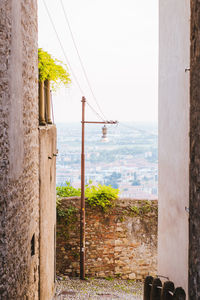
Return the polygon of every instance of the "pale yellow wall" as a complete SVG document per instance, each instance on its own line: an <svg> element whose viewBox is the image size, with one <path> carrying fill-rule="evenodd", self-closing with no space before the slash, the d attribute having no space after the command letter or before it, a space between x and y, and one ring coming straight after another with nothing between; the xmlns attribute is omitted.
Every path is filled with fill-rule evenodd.
<svg viewBox="0 0 200 300"><path fill-rule="evenodd" d="M54 232L56 225L56 157L54 156L56 153L56 127L53 125L43 126L39 126L40 157L39 155L40 161L40 300L51 300L53 297L54 291L55 259L55 245Z"/></svg>
<svg viewBox="0 0 200 300"><path fill-rule="evenodd" d="M160 25L159 68L159 194L158 249L158 273L162 275L167 276L174 282L176 286L182 286L187 292L188 282L188 214L184 208L189 206L189 73L184 70L189 67L190 57L190 5L188 0L159 0Z"/></svg>

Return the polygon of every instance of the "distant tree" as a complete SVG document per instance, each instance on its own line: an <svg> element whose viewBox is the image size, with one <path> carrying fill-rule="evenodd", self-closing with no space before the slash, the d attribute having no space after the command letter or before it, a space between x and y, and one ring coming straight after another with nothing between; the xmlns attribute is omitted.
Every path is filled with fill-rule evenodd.
<svg viewBox="0 0 200 300"><path fill-rule="evenodd" d="M140 186L141 184L140 180L133 180L132 182L132 186Z"/></svg>
<svg viewBox="0 0 200 300"><path fill-rule="evenodd" d="M111 175L106 177L105 183L107 186L111 185L114 189L118 189L119 185L119 180L121 177L121 173L113 172Z"/></svg>
<svg viewBox="0 0 200 300"><path fill-rule="evenodd" d="M117 189L119 188L119 185L117 183L113 183L111 184L112 188Z"/></svg>

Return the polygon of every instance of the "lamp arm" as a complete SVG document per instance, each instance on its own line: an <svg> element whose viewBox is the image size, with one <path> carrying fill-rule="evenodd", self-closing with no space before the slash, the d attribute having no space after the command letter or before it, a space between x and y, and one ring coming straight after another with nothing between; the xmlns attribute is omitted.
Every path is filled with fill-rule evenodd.
<svg viewBox="0 0 200 300"><path fill-rule="evenodd" d="M85 123L94 124L118 124L118 121L104 121L100 122L96 121L84 121L80 122L83 123L87 124Z"/></svg>

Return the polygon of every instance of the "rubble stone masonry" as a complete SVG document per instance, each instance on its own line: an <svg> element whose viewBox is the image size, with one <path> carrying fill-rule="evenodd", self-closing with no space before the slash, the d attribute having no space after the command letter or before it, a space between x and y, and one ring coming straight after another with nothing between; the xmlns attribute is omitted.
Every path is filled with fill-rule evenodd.
<svg viewBox="0 0 200 300"><path fill-rule="evenodd" d="M39 231L39 154L38 131L38 95L37 82L38 78L37 61L37 1L33 0L1 0L0 3L0 299L18 300L23 299L38 300L38 264L39 260L38 251L39 247L38 243Z"/></svg>
<svg viewBox="0 0 200 300"><path fill-rule="evenodd" d="M140 280L144 278L149 274L155 275L157 268L157 200L149 202L144 200L118 199L115 207L109 208L107 212L103 212L101 208L86 206L86 276L105 277L119 277L123 279L136 279ZM61 275L77 276L79 272L79 205L80 201L79 198L63 198L61 203L61 214L64 212L65 217L58 217L57 230L57 273Z"/></svg>

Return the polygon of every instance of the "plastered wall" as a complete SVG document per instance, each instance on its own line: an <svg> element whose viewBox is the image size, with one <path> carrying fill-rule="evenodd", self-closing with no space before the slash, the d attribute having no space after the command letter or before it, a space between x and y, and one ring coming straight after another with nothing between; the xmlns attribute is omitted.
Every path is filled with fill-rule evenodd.
<svg viewBox="0 0 200 300"><path fill-rule="evenodd" d="M40 300L51 300L53 297L55 285L55 241L56 219L56 152L57 154L56 145L56 129L55 125L50 125L46 126L39 126L40 161L40 174L39 178L40 184Z"/></svg>
<svg viewBox="0 0 200 300"><path fill-rule="evenodd" d="M184 209L189 207L189 111L190 107L189 88L189 71L187 70L190 66L190 1L186 0L159 0L159 7L160 20L159 31L159 130L159 197L158 240L158 273L169 278L174 282L176 286L182 286L187 292L188 288L188 249L189 245L188 234L188 212Z"/></svg>

